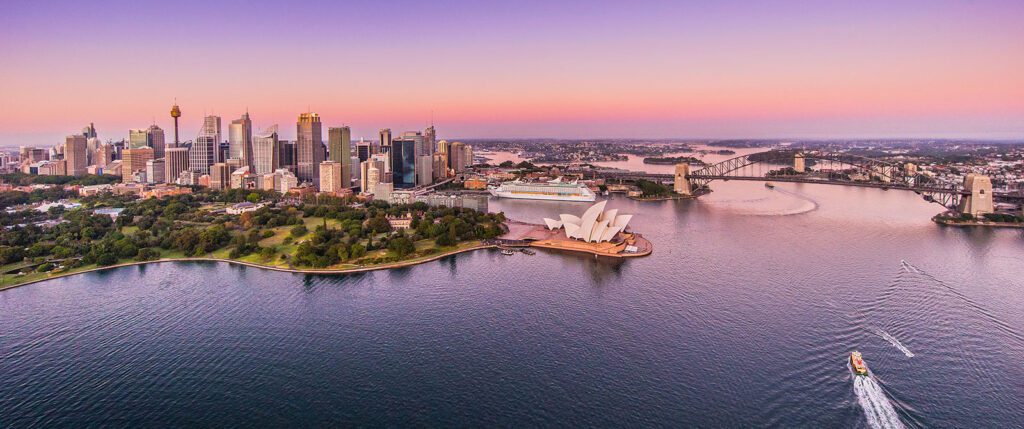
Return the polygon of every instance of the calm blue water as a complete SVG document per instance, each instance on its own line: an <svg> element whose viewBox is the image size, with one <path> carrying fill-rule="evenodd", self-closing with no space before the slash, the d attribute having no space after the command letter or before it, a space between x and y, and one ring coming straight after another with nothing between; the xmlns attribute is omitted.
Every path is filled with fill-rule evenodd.
<svg viewBox="0 0 1024 429"><path fill-rule="evenodd" d="M785 183L770 191L756 183L714 183L715 193L696 202L639 203L614 197L609 206L637 215L632 225L655 243L653 256L620 262L552 252L508 257L487 250L406 269L347 276L306 276L212 263L165 263L86 274L0 292L0 427L172 426L339 426L894 427L1024 427L1024 233L1014 230L966 230L938 227L927 219L940 208L900 192ZM524 221L585 209L585 204L502 200L491 207ZM851 377L846 361L851 350L861 350L874 376L869 379Z"/></svg>

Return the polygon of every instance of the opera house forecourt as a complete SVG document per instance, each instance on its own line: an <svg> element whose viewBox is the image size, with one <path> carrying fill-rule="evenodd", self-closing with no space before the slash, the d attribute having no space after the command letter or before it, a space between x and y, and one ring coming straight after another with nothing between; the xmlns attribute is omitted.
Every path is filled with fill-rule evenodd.
<svg viewBox="0 0 1024 429"><path fill-rule="evenodd" d="M516 226L510 224L510 234L517 235L516 239L530 241L529 246L590 253L601 256L622 257L648 256L653 250L652 244L639 234L627 229L633 216L626 214L619 214L617 209L605 210L607 201L601 201L591 206L580 216L569 214L561 214L558 219L544 218L545 227L528 228L520 234L516 234Z"/></svg>

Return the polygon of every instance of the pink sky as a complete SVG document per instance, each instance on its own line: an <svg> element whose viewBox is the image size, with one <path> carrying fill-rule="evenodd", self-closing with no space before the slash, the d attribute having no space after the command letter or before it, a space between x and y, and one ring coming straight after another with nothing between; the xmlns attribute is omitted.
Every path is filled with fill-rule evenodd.
<svg viewBox="0 0 1024 429"><path fill-rule="evenodd" d="M176 97L183 111L182 140L193 138L205 111L233 120L248 108L257 128L279 123L283 137L293 137L295 117L307 107L320 114L327 126L352 125L354 136L374 137L378 128L420 129L433 117L442 137L658 137L699 138L898 137L902 136L1024 138L1024 1L861 2L839 6L815 2L616 2L502 3L448 1L428 4L408 2L286 3L115 2L38 4L13 0L0 19L0 145L48 145L94 121L102 138L120 139L155 120L163 129L173 128L167 111Z"/></svg>

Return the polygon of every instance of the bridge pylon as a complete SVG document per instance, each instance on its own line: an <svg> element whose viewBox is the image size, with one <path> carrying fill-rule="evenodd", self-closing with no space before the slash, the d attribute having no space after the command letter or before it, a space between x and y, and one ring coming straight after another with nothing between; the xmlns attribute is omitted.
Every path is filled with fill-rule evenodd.
<svg viewBox="0 0 1024 429"><path fill-rule="evenodd" d="M964 178L963 187L969 194L964 196L961 200L959 209L961 213L976 216L994 212L993 195L993 190L991 181L989 177L984 175L973 173L969 173Z"/></svg>
<svg viewBox="0 0 1024 429"><path fill-rule="evenodd" d="M678 194L685 195L692 195L692 189L689 177L689 163L680 163L675 165L674 184L673 190Z"/></svg>

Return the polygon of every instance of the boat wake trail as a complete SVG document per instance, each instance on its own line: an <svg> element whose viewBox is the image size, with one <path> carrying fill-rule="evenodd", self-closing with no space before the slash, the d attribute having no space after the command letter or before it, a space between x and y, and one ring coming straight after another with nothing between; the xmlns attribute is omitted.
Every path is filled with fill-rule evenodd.
<svg viewBox="0 0 1024 429"><path fill-rule="evenodd" d="M889 342L895 347L905 354L908 357L915 357L914 353L912 352L896 338L892 335L885 331L879 328L873 329L874 333Z"/></svg>
<svg viewBox="0 0 1024 429"><path fill-rule="evenodd" d="M900 260L901 267L905 272L912 273L923 273L921 270L904 260Z"/></svg>
<svg viewBox="0 0 1024 429"><path fill-rule="evenodd" d="M864 411L867 422L870 427L876 429L905 428L890 400L881 387L872 377L854 375L854 391L857 396L858 402Z"/></svg>

